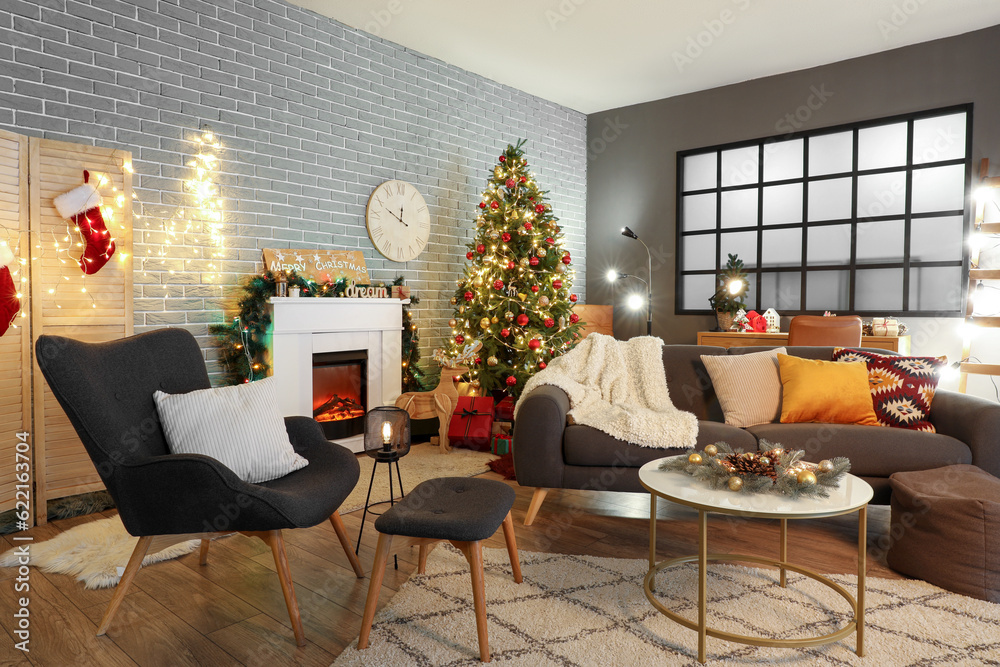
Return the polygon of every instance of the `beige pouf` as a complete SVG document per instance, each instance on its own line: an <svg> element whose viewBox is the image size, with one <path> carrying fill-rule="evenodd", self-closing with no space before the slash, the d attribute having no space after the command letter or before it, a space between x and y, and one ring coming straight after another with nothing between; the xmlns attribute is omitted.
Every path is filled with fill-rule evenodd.
<svg viewBox="0 0 1000 667"><path fill-rule="evenodd" d="M892 490L891 511L891 534L894 540L887 554L888 566L902 574L920 579L954 592L993 602L1000 602L1000 480L975 466L962 464L922 471L895 473L889 478Z"/></svg>

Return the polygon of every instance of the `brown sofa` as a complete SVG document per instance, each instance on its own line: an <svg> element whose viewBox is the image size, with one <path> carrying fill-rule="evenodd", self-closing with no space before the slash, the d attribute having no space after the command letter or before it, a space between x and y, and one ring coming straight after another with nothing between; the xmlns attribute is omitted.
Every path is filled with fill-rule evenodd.
<svg viewBox="0 0 1000 667"><path fill-rule="evenodd" d="M671 399L677 408L695 413L700 420L697 447L721 441L744 450L755 450L760 439L807 452L805 459L815 461L838 456L850 458L851 472L870 483L875 490L874 504L888 504L890 496L889 476L896 472L925 470L953 464L972 464L1000 478L1000 404L954 392L938 391L932 403L931 418L937 434L885 427L810 423L798 424L767 423L743 429L726 425L708 374L699 356L755 353L768 348L758 347L726 348L694 345L665 345L662 352ZM688 451L676 448L654 449L628 444L591 427L565 424L569 405L565 392L553 386L543 386L522 400L513 432L513 459L519 484L536 488L524 525L531 524L549 489L556 488L642 492L637 469L651 460ZM815 359L831 359L833 347L786 347L790 355Z"/></svg>

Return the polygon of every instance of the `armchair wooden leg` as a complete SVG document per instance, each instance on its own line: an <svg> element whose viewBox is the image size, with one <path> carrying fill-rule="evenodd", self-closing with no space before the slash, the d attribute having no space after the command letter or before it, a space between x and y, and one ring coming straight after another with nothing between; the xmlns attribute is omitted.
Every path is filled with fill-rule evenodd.
<svg viewBox="0 0 1000 667"><path fill-rule="evenodd" d="M345 527L338 510L330 516L330 521L335 531L344 551L348 558L355 573L358 578L364 578L364 572L357 556L354 551L350 546Z"/></svg>
<svg viewBox="0 0 1000 667"><path fill-rule="evenodd" d="M117 586L114 594L107 608L97 631L97 636L104 635L121 604L133 579L138 571L153 539L153 536L140 537Z"/></svg>
<svg viewBox="0 0 1000 667"><path fill-rule="evenodd" d="M368 647L370 633L384 576L387 558L391 546L392 536L380 532L376 550L374 562L371 572L369 588L362 620L362 624L358 642L358 650L364 649Z"/></svg>
<svg viewBox="0 0 1000 667"><path fill-rule="evenodd" d="M514 579L516 583L522 583L522 577L512 517L509 511L502 524L506 544L512 569Z"/></svg>
<svg viewBox="0 0 1000 667"><path fill-rule="evenodd" d="M549 490L548 488L537 487L535 490L525 517L524 524L526 526L531 526Z"/></svg>
<svg viewBox="0 0 1000 667"><path fill-rule="evenodd" d="M207 565L208 555L210 544L212 540L205 538L201 540L199 559L199 564L203 566Z"/></svg>
<svg viewBox="0 0 1000 667"><path fill-rule="evenodd" d="M422 543L419 545L418 556L418 568L417 570L418 574L425 574L427 558L431 547L430 543Z"/></svg>
<svg viewBox="0 0 1000 667"><path fill-rule="evenodd" d="M266 533L267 537L266 541L271 547L277 571L296 642L299 646L303 646L306 642L300 614L295 593L294 586L289 568L281 530L273 530Z"/></svg>

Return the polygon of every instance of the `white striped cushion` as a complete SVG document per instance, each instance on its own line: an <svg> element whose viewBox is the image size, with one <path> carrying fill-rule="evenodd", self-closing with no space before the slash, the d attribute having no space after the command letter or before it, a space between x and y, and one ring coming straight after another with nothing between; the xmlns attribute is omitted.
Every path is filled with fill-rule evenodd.
<svg viewBox="0 0 1000 667"><path fill-rule="evenodd" d="M276 406L276 391L273 378L269 377L248 384L192 391L186 394L167 394L161 391L155 391L154 399L170 451L174 454L202 454L217 459L246 482L257 483L281 477L308 464L307 460L295 452L289 440L282 416Z"/></svg>
<svg viewBox="0 0 1000 667"><path fill-rule="evenodd" d="M775 422L779 420L781 413L782 388L777 355L787 353L784 347L772 350L738 355L702 355L701 358L708 372L725 417L725 424L744 428L758 424Z"/></svg>

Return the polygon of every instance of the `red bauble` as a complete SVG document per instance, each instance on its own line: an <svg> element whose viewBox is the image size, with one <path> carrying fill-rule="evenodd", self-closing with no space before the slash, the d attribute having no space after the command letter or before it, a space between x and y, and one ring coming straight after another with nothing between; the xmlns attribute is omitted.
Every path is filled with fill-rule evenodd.
<svg viewBox="0 0 1000 667"><path fill-rule="evenodd" d="M555 322L552 318L547 318L544 320L544 324L546 328L550 328L554 326Z"/></svg>
<svg viewBox="0 0 1000 667"><path fill-rule="evenodd" d="M546 368L547 364L544 362L539 362L538 367L540 370L544 370Z"/></svg>
<svg viewBox="0 0 1000 667"><path fill-rule="evenodd" d="M509 329L505 328L502 328L500 332L502 337L508 337L510 333Z"/></svg>
<svg viewBox="0 0 1000 667"><path fill-rule="evenodd" d="M529 264L532 266L536 266L540 263L538 257L534 257L534 256L529 259Z"/></svg>
<svg viewBox="0 0 1000 667"><path fill-rule="evenodd" d="M505 155L501 155L499 158L499 162L503 163L506 161L506 157Z"/></svg>
<svg viewBox="0 0 1000 667"><path fill-rule="evenodd" d="M516 267L516 263L512 260L508 260L507 267L508 270L512 270Z"/></svg>
<svg viewBox="0 0 1000 667"><path fill-rule="evenodd" d="M464 296L465 301L470 302L473 300L474 296L473 292L469 291L466 291L463 296Z"/></svg>
<svg viewBox="0 0 1000 667"><path fill-rule="evenodd" d="M472 260L473 256L473 252L470 251L466 253L467 260Z"/></svg>
<svg viewBox="0 0 1000 667"><path fill-rule="evenodd" d="M480 357L476 357L474 362L477 366L478 365L482 363L482 359Z"/></svg>
<svg viewBox="0 0 1000 667"><path fill-rule="evenodd" d="M522 313L523 314L518 315L516 319L517 324L522 327L528 324L529 318L527 315Z"/></svg>
<svg viewBox="0 0 1000 667"><path fill-rule="evenodd" d="M499 204L497 201L493 201L492 203L491 201L490 207L495 210L499 208Z"/></svg>
<svg viewBox="0 0 1000 667"><path fill-rule="evenodd" d="M519 179L519 180L521 183L525 183L527 179L525 176L521 176Z"/></svg>
<svg viewBox="0 0 1000 667"><path fill-rule="evenodd" d="M575 303L576 302L578 301L578 296L575 294L571 294L569 297L570 301Z"/></svg>
<svg viewBox="0 0 1000 667"><path fill-rule="evenodd" d="M486 248L484 244L478 244L476 247L476 251L480 254L482 254L485 252Z"/></svg>
<svg viewBox="0 0 1000 667"><path fill-rule="evenodd" d="M567 265L571 263L571 257L567 252L562 258L562 262Z"/></svg>
<svg viewBox="0 0 1000 667"><path fill-rule="evenodd" d="M527 222L524 224L524 228L529 231L533 229L533 226L531 222Z"/></svg>
<svg viewBox="0 0 1000 667"><path fill-rule="evenodd" d="M516 185L516 181L513 179L508 179L505 184L508 189L514 189Z"/></svg>
<svg viewBox="0 0 1000 667"><path fill-rule="evenodd" d="M544 213L545 211L545 205L543 204L537 204L535 207L535 212L538 213Z"/></svg>
<svg viewBox="0 0 1000 667"><path fill-rule="evenodd" d="M512 237L509 233L505 232L501 234L501 240L505 243L509 242L510 241Z"/></svg>
<svg viewBox="0 0 1000 667"><path fill-rule="evenodd" d="M576 313L572 313L569 318L569 321L574 324L578 322L580 318L579 317Z"/></svg>
<svg viewBox="0 0 1000 667"><path fill-rule="evenodd" d="M555 243L554 239L552 237L548 237L547 239L546 237L546 242L551 245Z"/></svg>
<svg viewBox="0 0 1000 667"><path fill-rule="evenodd" d="M532 285L531 287L531 291L534 293L536 293L539 291L539 287L536 285Z"/></svg>
<svg viewBox="0 0 1000 667"><path fill-rule="evenodd" d="M485 202L481 202L480 201L479 206L481 209L485 209L486 208L486 204Z"/></svg>
<svg viewBox="0 0 1000 667"><path fill-rule="evenodd" d="M455 342L460 345L464 343L465 340L463 335L459 334L459 335L455 336Z"/></svg>
<svg viewBox="0 0 1000 667"><path fill-rule="evenodd" d="M512 376L508 376L506 379L506 384L511 387L515 386L517 384L517 380L516 377Z"/></svg>
<svg viewBox="0 0 1000 667"><path fill-rule="evenodd" d="M537 339L531 339L528 343L528 348L533 351L539 349L542 343Z"/></svg>
<svg viewBox="0 0 1000 667"><path fill-rule="evenodd" d="M561 280L557 279L552 281L552 287L557 290L562 288L563 284Z"/></svg>
<svg viewBox="0 0 1000 667"><path fill-rule="evenodd" d="M503 281L499 279L496 279L493 284L494 289L498 291L503 289L504 285Z"/></svg>

